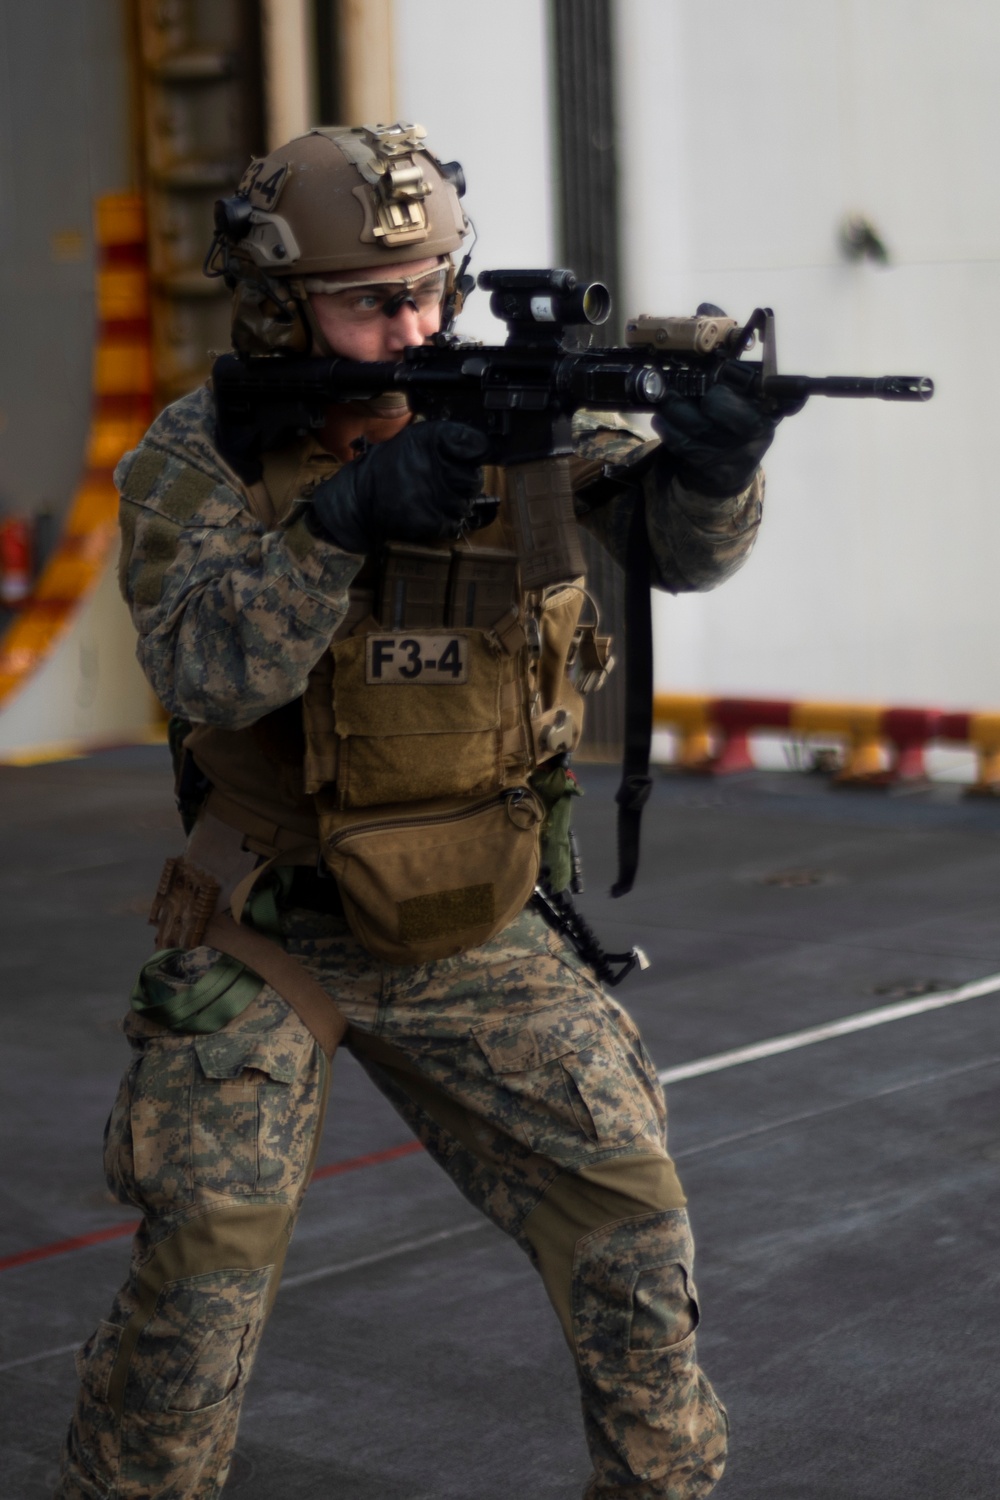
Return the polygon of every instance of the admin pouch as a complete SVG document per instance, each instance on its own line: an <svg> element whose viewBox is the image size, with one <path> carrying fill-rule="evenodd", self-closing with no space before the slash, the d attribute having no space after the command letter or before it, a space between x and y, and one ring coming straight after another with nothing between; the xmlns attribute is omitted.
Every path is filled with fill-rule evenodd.
<svg viewBox="0 0 1000 1500"><path fill-rule="evenodd" d="M330 727L336 736L336 768L327 761L321 771L334 771L336 805L345 810L440 798L481 795L525 779L529 764L524 734L517 652L511 653L494 630L440 627L430 630L371 631L335 640L331 648L332 668ZM307 743L314 725L308 694L305 705ZM319 789L306 770L309 790Z"/></svg>
<svg viewBox="0 0 1000 1500"><path fill-rule="evenodd" d="M532 894L539 872L539 832L545 809L532 789L520 785L483 798L439 798L416 807L412 801L353 811L339 808L332 792L318 796L322 855L337 879L347 920L356 937L374 956L393 963L412 964L436 961L487 941L517 916Z"/></svg>

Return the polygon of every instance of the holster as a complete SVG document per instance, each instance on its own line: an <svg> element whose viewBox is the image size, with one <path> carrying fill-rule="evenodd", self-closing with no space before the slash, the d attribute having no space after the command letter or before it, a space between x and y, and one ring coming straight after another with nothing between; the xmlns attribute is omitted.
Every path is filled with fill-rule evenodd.
<svg viewBox="0 0 1000 1500"><path fill-rule="evenodd" d="M184 855L166 859L148 919L156 928L155 948L193 948L202 944L206 929L217 908L221 888L218 880L189 862Z"/></svg>

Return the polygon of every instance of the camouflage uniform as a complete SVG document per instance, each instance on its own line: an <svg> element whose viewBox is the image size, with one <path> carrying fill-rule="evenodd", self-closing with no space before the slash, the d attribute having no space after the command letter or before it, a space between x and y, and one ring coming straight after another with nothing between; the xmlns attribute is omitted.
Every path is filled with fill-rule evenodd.
<svg viewBox="0 0 1000 1500"><path fill-rule="evenodd" d="M725 1459L726 1416L695 1361L694 1332L698 1317L686 1203L667 1151L665 1106L656 1073L631 1020L530 909L489 942L448 959L413 966L378 963L356 942L339 912L308 909L279 902L280 935L347 1015L354 1054L465 1196L522 1246L540 1272L577 1363L593 1473L586 1500L693 1500L713 1489ZM133 1013L124 1023L135 1053L109 1121L104 1165L114 1190L144 1211L128 1281L79 1358L81 1392L66 1446L58 1500L205 1500L218 1496L228 1471L240 1403L317 1148L328 1087L328 1062L297 1015L264 983L247 1007L217 1032L173 1033ZM140 632L139 656L162 702L187 717L238 731L296 699L342 617L358 561L311 534L298 499L310 486L299 470L285 518L268 530L211 444L211 400L203 391L169 408L123 467L123 586ZM761 508L759 477L741 497L710 504L676 486L624 490L585 519L613 554L621 556L634 495L645 492L657 582L673 590L708 586L738 566L751 546ZM579 462L636 451L642 440L609 422L580 422ZM220 955L204 946L176 955L166 967L169 984L185 991L210 974ZM290 772L281 786L291 824L308 813Z"/></svg>

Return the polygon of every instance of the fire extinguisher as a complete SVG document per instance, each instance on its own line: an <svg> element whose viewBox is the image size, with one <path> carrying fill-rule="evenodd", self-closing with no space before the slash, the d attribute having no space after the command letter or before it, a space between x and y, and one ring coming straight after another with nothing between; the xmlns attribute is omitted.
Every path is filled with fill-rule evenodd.
<svg viewBox="0 0 1000 1500"><path fill-rule="evenodd" d="M0 604L9 608L15 608L24 603L31 591L33 575L33 528L31 519L23 516L7 516L0 519Z"/></svg>

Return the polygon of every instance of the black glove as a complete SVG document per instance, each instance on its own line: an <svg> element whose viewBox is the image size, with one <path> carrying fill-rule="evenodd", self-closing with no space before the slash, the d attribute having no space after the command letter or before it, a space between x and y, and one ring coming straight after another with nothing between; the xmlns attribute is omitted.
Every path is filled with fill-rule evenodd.
<svg viewBox="0 0 1000 1500"><path fill-rule="evenodd" d="M733 359L722 366L718 380L700 400L668 392L651 424L673 461L672 469L686 486L710 497L727 497L743 491L772 441L778 421L793 409L746 393L755 372Z"/></svg>
<svg viewBox="0 0 1000 1500"><path fill-rule="evenodd" d="M452 421L431 421L412 425L385 442L377 443L318 486L309 499L320 528L336 545L350 552L367 554L388 540L427 544L455 537L473 512L473 502L482 489L481 463L487 450L487 438L472 427Z"/></svg>

